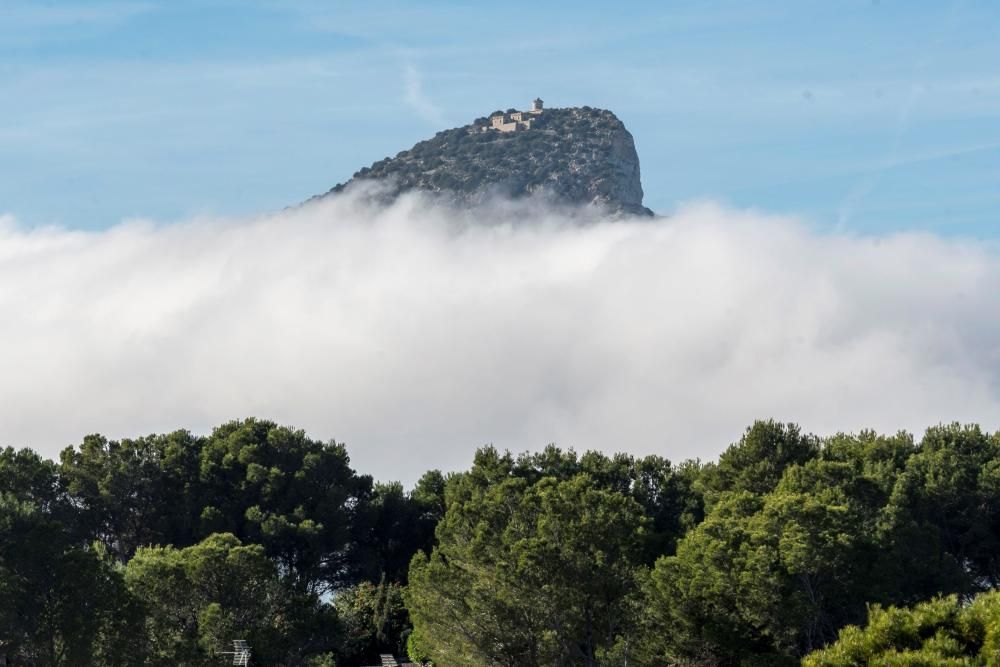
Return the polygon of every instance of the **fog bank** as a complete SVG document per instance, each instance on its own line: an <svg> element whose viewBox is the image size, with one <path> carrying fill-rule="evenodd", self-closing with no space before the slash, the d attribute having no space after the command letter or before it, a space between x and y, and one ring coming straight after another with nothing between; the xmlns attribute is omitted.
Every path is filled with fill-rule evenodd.
<svg viewBox="0 0 1000 667"><path fill-rule="evenodd" d="M474 448L487 442L518 451L556 442L565 447L662 454L672 459L714 457L755 418L789 419L818 434L865 428L918 430L940 421L975 421L994 429L1000 421L1000 254L993 244L915 234L863 237L816 232L799 220L705 204L688 205L666 220L586 220L540 202L497 204L459 213L420 196L407 196L388 208L372 206L351 194L252 220L196 219L168 224L132 220L99 232L23 228L7 216L0 223L0 445L30 446L50 456L92 431L119 438L185 427L199 433L230 419L253 415L304 428L312 437L346 442L356 468L379 477L412 481L426 469L467 467Z"/></svg>

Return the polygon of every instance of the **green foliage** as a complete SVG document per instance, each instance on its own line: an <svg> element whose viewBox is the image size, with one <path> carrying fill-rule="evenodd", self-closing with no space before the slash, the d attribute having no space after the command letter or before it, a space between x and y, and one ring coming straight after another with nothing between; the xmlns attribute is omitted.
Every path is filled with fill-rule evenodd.
<svg viewBox="0 0 1000 667"><path fill-rule="evenodd" d="M261 664L294 664L310 654L322 653L335 647L335 614L314 595L300 592L282 581L274 561L268 558L261 545L244 545L232 534L214 534L196 545L182 549L170 547L145 547L139 549L126 568L125 579L129 589L146 607L146 637L149 653L144 664L168 666L179 662L189 665L219 664L220 652L226 650L233 638L247 639Z"/></svg>
<svg viewBox="0 0 1000 667"><path fill-rule="evenodd" d="M271 422L248 419L227 424L215 429L202 445L199 460L201 534L216 531L232 532L242 540L262 544L269 555L302 586L315 590L324 590L341 584L352 576L345 551L352 541L351 526L355 508L363 507L371 491L371 478L356 476L349 466L349 459L343 445L309 440L302 431L278 426Z"/></svg>
<svg viewBox="0 0 1000 667"><path fill-rule="evenodd" d="M406 654L410 660L418 664L432 664L432 661L430 649L418 631L414 630L408 634L406 646Z"/></svg>
<svg viewBox="0 0 1000 667"><path fill-rule="evenodd" d="M700 480L710 502L721 493L745 491L758 494L766 493L776 486L786 468L791 465L804 463L817 455L820 449L818 439L813 436L803 435L795 424L783 424L770 420L755 422L745 433L739 442L731 446L721 455L717 464L707 466Z"/></svg>
<svg viewBox="0 0 1000 667"><path fill-rule="evenodd" d="M428 555L417 554L412 562L406 599L423 652L439 664L499 664L510 665L595 664L598 654L631 626L626 597L634 590L645 524L640 506L630 497L600 488L588 474L580 473L561 479L546 474L531 482L515 473L511 457L480 449L471 473L454 478L447 488L448 509L437 530L438 546Z"/></svg>
<svg viewBox="0 0 1000 667"><path fill-rule="evenodd" d="M54 463L41 458L38 454L28 449L18 450L9 447L0 449L0 492L8 493L22 501L31 502L48 513L64 513L68 508L61 506L65 501L64 491Z"/></svg>
<svg viewBox="0 0 1000 667"><path fill-rule="evenodd" d="M79 447L64 450L59 475L81 508L80 524L88 539L98 539L123 563L141 546L160 544L188 546L215 532L231 532L242 540L262 544L268 554L304 588L323 590L347 583L358 575L348 563L346 553L358 536L351 533L355 511L365 511L372 494L371 478L355 476L343 445L309 440L304 433L266 421L251 419L221 425L206 438L197 438L185 431L131 440L111 441L99 436L88 436Z"/></svg>
<svg viewBox="0 0 1000 667"><path fill-rule="evenodd" d="M663 458L576 452L553 447L517 456L488 447L478 450L468 471L447 475L431 470L408 492L398 482L377 483L351 470L345 448L266 421L250 419L224 424L205 437L183 431L112 442L96 434L64 452L58 465L27 450L0 449L0 657L15 665L217 665L219 652L237 635L250 641L261 664L357 667L386 652L444 665L791 665L805 657L806 665L997 664L998 598L990 591L1000 583L1000 436L957 423L930 428L918 443L907 433L884 436L868 431L819 439L790 424L758 421L714 463L671 463ZM513 144L529 136L448 131L436 137L452 154L489 149L506 159ZM434 157L432 148L418 146L411 153ZM531 179L514 176L512 186L521 187Z"/></svg>
<svg viewBox="0 0 1000 667"><path fill-rule="evenodd" d="M582 473L590 476L597 486L630 497L638 503L648 521L643 536L643 563L650 565L661 555L673 553L678 538L703 518L703 505L701 495L695 487L700 474L700 466L694 462L686 462L676 467L662 457L650 456L640 459L624 454L618 454L610 457L599 452L590 451L579 457L572 450L564 451L550 444L542 452L521 455L516 460L498 459L493 463L486 464L487 459L498 457L497 453L487 448L477 453L476 465L500 466L499 473L505 476L503 461L509 461L509 474L534 482L548 475L564 481Z"/></svg>
<svg viewBox="0 0 1000 667"><path fill-rule="evenodd" d="M950 592L962 593L993 584L998 523L991 511L1000 497L989 484L997 457L996 440L975 429L954 425L930 429L918 447L906 433L887 438L867 432L857 436L837 436L822 444L789 426L759 421L699 479L710 505L706 520L683 537L675 555L660 559L644 587L649 613L645 617L644 659L648 665L672 659L707 664L788 664L831 641L842 626L863 622L867 603L905 604Z"/></svg>
<svg viewBox="0 0 1000 667"><path fill-rule="evenodd" d="M954 595L918 604L910 609L872 605L866 627L848 626L841 630L838 640L826 648L811 654L803 660L804 667L893 667L898 665L971 666L991 666L1000 664L1000 592L979 594L969 605L962 605Z"/></svg>
<svg viewBox="0 0 1000 667"><path fill-rule="evenodd" d="M135 640L139 616L134 613L136 605L125 589L120 574L102 556L100 550L74 547L65 528L32 501L20 499L6 490L0 490L0 657L6 656L12 664L42 664L54 666L119 665L133 664L128 653L138 653L142 647Z"/></svg>
<svg viewBox="0 0 1000 667"><path fill-rule="evenodd" d="M196 538L196 525L191 515L196 499L191 497L192 486L197 484L198 451L195 438L187 431L178 431L171 434L119 441L110 441L98 435L87 436L78 448L68 448L62 452L59 474L69 493L80 506L79 524L88 539L100 540L121 562L127 561L139 546L150 544L173 543L189 544Z"/></svg>
<svg viewBox="0 0 1000 667"><path fill-rule="evenodd" d="M411 498L421 510L421 519L430 523L435 526L444 515L446 509L445 502L445 491L447 479L439 470L432 470L423 474L415 486L411 494Z"/></svg>
<svg viewBox="0 0 1000 667"><path fill-rule="evenodd" d="M708 654L735 663L792 663L797 657L830 641L840 626L863 619L865 602L896 590L885 578L884 558L876 525L883 499L876 486L846 463L815 460L789 467L774 491L762 496L745 490L722 493L705 521L683 538L676 555L658 560L646 590L651 612L648 620L655 656L679 656L691 659ZM667 627L676 631L660 635Z"/></svg>
<svg viewBox="0 0 1000 667"><path fill-rule="evenodd" d="M334 604L343 629L344 640L340 649L340 667L375 664L382 653L403 654L405 647L403 636L408 629L408 615L403 602L403 590L401 584L388 582L384 579L377 584L364 582L337 593Z"/></svg>
<svg viewBox="0 0 1000 667"><path fill-rule="evenodd" d="M376 484L365 505L356 510L354 516L354 531L359 537L354 558L359 562L359 575L370 581L385 577L392 582L405 582L410 558L416 551L430 548L436 523L443 513L443 498L434 494L443 494L443 489L436 490L431 487L435 484L443 484L443 478L435 481L432 473L427 473L412 494L407 494L400 483Z"/></svg>
<svg viewBox="0 0 1000 667"><path fill-rule="evenodd" d="M968 593L1000 585L1000 482L1000 436L984 434L978 427L953 424L928 429L917 452L908 459L893 488L885 518L886 528L901 536L898 551L899 565L922 590L933 589L935 582L948 581L947 590Z"/></svg>

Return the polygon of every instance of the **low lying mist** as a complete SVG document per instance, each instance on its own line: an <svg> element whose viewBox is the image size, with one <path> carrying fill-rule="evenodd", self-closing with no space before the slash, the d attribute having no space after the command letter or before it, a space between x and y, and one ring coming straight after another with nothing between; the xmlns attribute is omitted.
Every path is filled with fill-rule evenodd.
<svg viewBox="0 0 1000 667"><path fill-rule="evenodd" d="M937 421L976 421L989 428L1000 426L1000 253L995 245L912 233L875 237L819 233L797 219L702 204L687 205L670 218L610 220L536 202L496 202L464 213L416 194L381 207L358 191L260 218L236 220L202 218L168 224L132 220L98 232L22 228L8 216L0 224L0 445L30 446L50 456L94 431L116 438L184 428L200 433L234 417L257 416L304 428L314 437L346 442L358 470L411 482L427 469L466 467L476 446L489 443L519 451L555 442L565 447L661 454L673 459L714 457L756 417L796 421L809 431L920 429Z"/></svg>

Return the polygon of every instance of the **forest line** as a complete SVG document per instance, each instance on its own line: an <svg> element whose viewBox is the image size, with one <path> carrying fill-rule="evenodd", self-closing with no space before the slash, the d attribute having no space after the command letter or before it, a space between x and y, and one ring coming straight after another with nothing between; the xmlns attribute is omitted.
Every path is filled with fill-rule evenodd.
<svg viewBox="0 0 1000 667"><path fill-rule="evenodd" d="M115 441L94 435L50 462L29 449L0 449L0 654L10 665L216 665L232 638L245 638L254 646L254 664L357 667L388 652L441 666L751 665L988 664L1000 641L1000 599L992 592L1000 579L1000 436L973 425L937 425L922 435L863 432L819 438L792 424L758 420L714 462L671 462L661 457L564 450L554 446L519 456L487 446L476 451L470 468L456 473L426 472L412 489L355 472L344 445L311 439L304 432L263 420L247 419L223 424L204 437L185 431Z"/></svg>

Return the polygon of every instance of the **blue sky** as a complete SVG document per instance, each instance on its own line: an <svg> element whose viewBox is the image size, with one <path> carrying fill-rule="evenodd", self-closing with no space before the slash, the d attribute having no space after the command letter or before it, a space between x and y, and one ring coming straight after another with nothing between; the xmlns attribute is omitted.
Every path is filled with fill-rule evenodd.
<svg viewBox="0 0 1000 667"><path fill-rule="evenodd" d="M218 0L122 1L0 0L0 209L28 227L56 224L72 228L103 228L136 216L167 222L201 214L244 215L277 209L326 190L358 169L432 134L500 108L525 105L538 94L551 106L591 105L613 109L633 132L641 159L647 206L668 214L681 203L708 198L737 207L797 215L818 227L863 234L919 229L949 236L995 237L1000 190L1000 6L992 2L853 1L823 2L511 2L508 12L494 9L503 3Z"/></svg>

